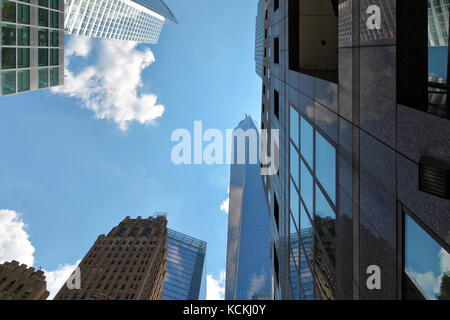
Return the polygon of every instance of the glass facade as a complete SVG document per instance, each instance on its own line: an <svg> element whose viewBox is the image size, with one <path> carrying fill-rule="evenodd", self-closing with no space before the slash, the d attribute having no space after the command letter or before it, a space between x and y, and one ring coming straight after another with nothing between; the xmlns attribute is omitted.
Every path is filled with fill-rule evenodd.
<svg viewBox="0 0 450 320"><path fill-rule="evenodd" d="M59 5L59 0L30 2L31 1L2 0L1 17L1 60L0 73L2 74L1 95L6 95L24 92L63 84L63 61L63 41L63 29L60 25L63 15ZM49 66L57 67L50 76Z"/></svg>
<svg viewBox="0 0 450 320"><path fill-rule="evenodd" d="M143 43L157 43L160 34L165 23L177 23L176 19L166 5L160 0L121 0L117 1L111 0L100 1L92 0L73 0L71 1L65 0L65 24L64 28L66 32L77 35L113 39L135 41Z"/></svg>
<svg viewBox="0 0 450 320"><path fill-rule="evenodd" d="M313 293L313 282L311 270L312 269L310 252L312 252L312 227L304 228L301 232L301 239L296 230L292 230L290 237L290 279L292 295L293 300L311 300L314 298Z"/></svg>
<svg viewBox="0 0 450 320"><path fill-rule="evenodd" d="M337 157L335 143L316 127L309 118L294 106L290 104L290 150L290 166L290 190L289 194L290 200L290 238L291 254L298 255L298 259L291 258L290 262L297 267L291 266L291 278L299 278L298 287L292 285L292 294L295 299L313 299L311 281L313 262L316 267L316 276L319 280L318 290L332 291L334 286L335 252L336 191L337 181ZM316 234L314 261L311 261L313 236L313 229ZM303 241L297 240L305 238L306 248ZM310 287L302 288L303 283ZM309 279L301 279L304 275ZM292 274L295 269L297 274ZM308 236L301 236L308 233Z"/></svg>
<svg viewBox="0 0 450 320"><path fill-rule="evenodd" d="M444 244L445 248L434 239L409 215L405 212L405 241L404 270L406 279L405 292L405 298L414 299L441 300L450 300L450 261L449 246Z"/></svg>
<svg viewBox="0 0 450 320"><path fill-rule="evenodd" d="M448 173L450 169L450 137L448 90L448 19L449 1L433 0L414 1L370 0L266 0L262 11L258 6L258 20L263 11L265 33L264 52L272 51L272 55L262 61L262 86L261 127L280 131L280 174L265 177L263 181L271 222L271 238L276 247L272 252L272 281L275 299L370 299L449 299L449 212ZM377 4L381 15L381 29L369 28L367 7ZM381 270L381 286L374 289L370 270Z"/></svg>
<svg viewBox="0 0 450 320"><path fill-rule="evenodd" d="M232 163L230 171L230 185L227 246L227 257L225 299L230 300L272 299L271 283L271 251L270 228L270 219L267 209L260 171L259 162L251 165L247 156L245 164ZM234 132L239 129L247 132L253 129L257 137L258 133L251 117L247 116L237 127ZM237 156L237 142L233 142L234 155ZM246 155L249 154L250 143L246 143Z"/></svg>
<svg viewBox="0 0 450 320"><path fill-rule="evenodd" d="M181 233L168 229L167 260L168 261L164 283L164 300L206 300L206 242L202 241Z"/></svg>

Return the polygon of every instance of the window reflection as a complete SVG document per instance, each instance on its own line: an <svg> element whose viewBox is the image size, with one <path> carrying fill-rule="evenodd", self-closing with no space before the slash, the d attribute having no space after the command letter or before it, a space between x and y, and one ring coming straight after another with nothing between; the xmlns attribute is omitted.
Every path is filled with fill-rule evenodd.
<svg viewBox="0 0 450 320"><path fill-rule="evenodd" d="M290 136L292 140L297 147L299 147L299 116L297 111L292 107L290 107Z"/></svg>
<svg viewBox="0 0 450 320"><path fill-rule="evenodd" d="M309 213L312 214L313 212L313 179L309 171L306 166L302 159L301 164L301 185L300 189L302 198L304 202Z"/></svg>
<svg viewBox="0 0 450 320"><path fill-rule="evenodd" d="M336 216L333 210L328 203L317 184L315 188L316 195L315 220L315 224L316 230L319 235L321 240L325 247L325 249L330 260L333 265L335 264L335 224Z"/></svg>
<svg viewBox="0 0 450 320"><path fill-rule="evenodd" d="M291 142L290 153L290 172L293 179L296 185L299 186L299 156L296 149L295 148Z"/></svg>
<svg viewBox="0 0 450 320"><path fill-rule="evenodd" d="M311 229L312 228L311 221L303 205L302 204L300 205L301 209L300 226L301 232L302 232L307 229Z"/></svg>
<svg viewBox="0 0 450 320"><path fill-rule="evenodd" d="M445 117L449 117L449 102L447 98L449 86L448 85L448 42L449 18L449 0L429 0L428 3L428 105L429 103L428 112Z"/></svg>
<svg viewBox="0 0 450 320"><path fill-rule="evenodd" d="M330 198L335 205L336 202L336 153L335 148L316 131L316 175L322 185Z"/></svg>
<svg viewBox="0 0 450 320"><path fill-rule="evenodd" d="M450 300L450 253L443 248L414 221L409 215L405 214L405 272L407 277L406 282L405 298L410 299L418 299L422 298L432 300Z"/></svg>
<svg viewBox="0 0 450 320"><path fill-rule="evenodd" d="M295 220L295 222L298 228L299 206L299 197L296 189L291 179L290 186L290 206L292 214Z"/></svg>
<svg viewBox="0 0 450 320"><path fill-rule="evenodd" d="M301 153L302 155L305 159L310 167L313 168L313 128L302 116L301 121Z"/></svg>

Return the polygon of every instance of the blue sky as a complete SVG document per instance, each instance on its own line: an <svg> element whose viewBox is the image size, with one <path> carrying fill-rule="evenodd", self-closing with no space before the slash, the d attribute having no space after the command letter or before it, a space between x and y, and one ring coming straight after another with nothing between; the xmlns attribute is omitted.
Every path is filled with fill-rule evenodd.
<svg viewBox="0 0 450 320"><path fill-rule="evenodd" d="M126 130L121 129L110 113L110 119L97 119L94 111L88 108L85 100L46 90L0 98L0 209L7 209L20 213L34 249L34 266L53 271L63 264L72 264L83 257L99 234L106 233L126 216L149 216L156 212L168 212L169 227L208 242L207 272L217 279L221 270L225 270L227 226L227 216L219 207L228 196L229 167L225 165L175 166L170 159L171 149L176 144L169 139L176 128L185 128L192 131L194 120L202 120L204 129L215 128L222 130L235 127L246 113L259 121L261 81L254 72L254 45L256 0L237 1L201 0L186 1L166 0L180 24L164 26L158 45L139 45L128 50L138 56L148 48L153 52L154 62L142 71L142 86L138 90L138 95L157 95L156 104L164 106L164 114L150 124L128 123ZM69 70L74 74L102 62L101 54L105 54L103 40L94 40L87 56L71 56ZM117 61L117 68L127 68L127 54ZM128 79L122 79L113 85L126 86ZM65 36L67 46L73 40L71 36Z"/></svg>

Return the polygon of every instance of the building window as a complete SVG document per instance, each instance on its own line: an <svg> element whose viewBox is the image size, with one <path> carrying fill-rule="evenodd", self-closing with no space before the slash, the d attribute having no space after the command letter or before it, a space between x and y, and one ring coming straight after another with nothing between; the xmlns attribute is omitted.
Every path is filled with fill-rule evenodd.
<svg viewBox="0 0 450 320"><path fill-rule="evenodd" d="M399 3L397 7L398 12L397 49L397 67L398 71L397 92L398 103L445 118L450 119L450 102L447 98L450 86L448 79L449 68L448 61L449 54L448 50L449 14L449 8L448 1L419 1L409 6L405 3Z"/></svg>
<svg viewBox="0 0 450 320"><path fill-rule="evenodd" d="M274 0L274 11L276 11L279 7L279 0Z"/></svg>
<svg viewBox="0 0 450 320"><path fill-rule="evenodd" d="M276 37L274 40L274 62L275 64L279 64L279 37Z"/></svg>
<svg viewBox="0 0 450 320"><path fill-rule="evenodd" d="M2 27L2 45L16 45L16 28L14 25L8 24L4 24L3 22Z"/></svg>
<svg viewBox="0 0 450 320"><path fill-rule="evenodd" d="M39 26L48 27L48 11L47 9L39 8L38 11L38 24Z"/></svg>
<svg viewBox="0 0 450 320"><path fill-rule="evenodd" d="M59 12L51 11L50 12L50 27L53 28L59 28Z"/></svg>
<svg viewBox="0 0 450 320"><path fill-rule="evenodd" d="M279 118L279 95L278 91L274 90L274 114L277 118L278 120Z"/></svg>
<svg viewBox="0 0 450 320"><path fill-rule="evenodd" d="M48 29L40 28L38 30L38 44L39 46L43 46L47 47L48 45Z"/></svg>
<svg viewBox="0 0 450 320"><path fill-rule="evenodd" d="M309 0L289 0L288 9L289 23L288 27L289 37L288 49L289 59L289 69L295 71L303 73L329 81L338 83L338 0L316 0L312 2Z"/></svg>
<svg viewBox="0 0 450 320"><path fill-rule="evenodd" d="M21 26L17 26L17 44L20 46L29 46L30 44L30 27Z"/></svg>
<svg viewBox="0 0 450 320"><path fill-rule="evenodd" d="M30 7L31 6L19 3L18 4L18 8L17 17L18 23L25 24L30 24Z"/></svg>
<svg viewBox="0 0 450 320"><path fill-rule="evenodd" d="M2 95L4 95L11 94L16 92L16 72L14 71L5 71L7 72L2 72Z"/></svg>
<svg viewBox="0 0 450 320"><path fill-rule="evenodd" d="M127 228L123 228L120 233L119 235L120 237L124 237L127 231Z"/></svg>
<svg viewBox="0 0 450 320"><path fill-rule="evenodd" d="M16 67L16 49L14 48L2 48L2 68L5 69L11 69Z"/></svg>
<svg viewBox="0 0 450 320"><path fill-rule="evenodd" d="M450 266L448 262L450 261L449 246L443 241L438 242L432 237L409 215L405 212L404 217L405 242L404 245L404 269L403 294L405 299L450 300Z"/></svg>
<svg viewBox="0 0 450 320"><path fill-rule="evenodd" d="M16 3L11 1L5 0L3 0L2 3L2 20L5 21L12 22L16 22Z"/></svg>

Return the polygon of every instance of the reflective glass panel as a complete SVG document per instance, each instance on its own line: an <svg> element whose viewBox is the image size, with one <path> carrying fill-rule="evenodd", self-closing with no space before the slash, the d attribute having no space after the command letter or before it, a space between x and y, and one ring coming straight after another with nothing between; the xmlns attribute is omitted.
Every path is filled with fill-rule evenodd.
<svg viewBox="0 0 450 320"><path fill-rule="evenodd" d="M312 227L311 221L305 209L304 208L303 204L300 204L301 212L300 222L301 224L300 228L302 233L306 228L306 230L312 228Z"/></svg>
<svg viewBox="0 0 450 320"><path fill-rule="evenodd" d="M39 28L38 31L38 45L41 46L48 46L48 29Z"/></svg>
<svg viewBox="0 0 450 320"><path fill-rule="evenodd" d="M316 230L319 235L320 239L325 247L327 254L334 266L335 258L335 224L336 216L334 212L325 198L320 189L316 184L315 189L316 194L315 210L315 226Z"/></svg>
<svg viewBox="0 0 450 320"><path fill-rule="evenodd" d="M301 164L301 185L300 189L301 193L301 196L305 204L308 211L312 216L313 212L313 178L310 173L308 169L302 159Z"/></svg>
<svg viewBox="0 0 450 320"><path fill-rule="evenodd" d="M290 182L290 206L291 212L295 221L297 227L299 227L298 221L299 215L299 196L295 187L291 179Z"/></svg>
<svg viewBox="0 0 450 320"><path fill-rule="evenodd" d="M336 153L335 148L316 131L316 175L323 187L334 204L336 203Z"/></svg>
<svg viewBox="0 0 450 320"><path fill-rule="evenodd" d="M291 142L290 155L290 173L292 177L294 180L295 184L299 187L299 157L298 153L292 143Z"/></svg>
<svg viewBox="0 0 450 320"><path fill-rule="evenodd" d="M11 94L16 92L16 72L14 71L9 71L5 72L2 72L2 95L4 95Z"/></svg>
<svg viewBox="0 0 450 320"><path fill-rule="evenodd" d="M50 14L50 27L55 28L59 28L59 13L54 11L51 11Z"/></svg>
<svg viewBox="0 0 450 320"><path fill-rule="evenodd" d="M301 118L301 153L302 155L306 160L311 169L312 167L313 169L313 128L302 116Z"/></svg>
<svg viewBox="0 0 450 320"><path fill-rule="evenodd" d="M8 24L2 24L2 44L5 45L16 45L16 28L14 25Z"/></svg>
<svg viewBox="0 0 450 320"><path fill-rule="evenodd" d="M2 19L3 21L12 22L16 22L16 3L11 1L5 0L3 0L2 3Z"/></svg>
<svg viewBox="0 0 450 320"><path fill-rule="evenodd" d="M443 248L427 233L412 219L409 215L405 214L405 271L407 275L423 296L425 298L431 300L450 300L450 254Z"/></svg>
<svg viewBox="0 0 450 320"><path fill-rule="evenodd" d="M292 107L290 107L290 136L292 140L297 147L299 147L299 115L297 111Z"/></svg>
<svg viewBox="0 0 450 320"><path fill-rule="evenodd" d="M48 87L48 70L47 68L43 68L38 70L38 86L39 88L43 88Z"/></svg>
<svg viewBox="0 0 450 320"><path fill-rule="evenodd" d="M50 0L50 8L57 10L59 10L59 0Z"/></svg>
<svg viewBox="0 0 450 320"><path fill-rule="evenodd" d="M30 44L30 27L21 26L17 26L17 37L18 45L21 46L29 46Z"/></svg>
<svg viewBox="0 0 450 320"><path fill-rule="evenodd" d="M17 51L18 55L17 60L17 66L18 68L22 68L29 67L30 65L30 49L28 48L18 48Z"/></svg>
<svg viewBox="0 0 450 320"><path fill-rule="evenodd" d="M18 73L18 92L28 91L30 88L30 71L28 70L19 70Z"/></svg>
<svg viewBox="0 0 450 320"><path fill-rule="evenodd" d="M26 24L30 24L30 6L23 4L18 3L18 11L17 15L18 23Z"/></svg>
<svg viewBox="0 0 450 320"><path fill-rule="evenodd" d="M48 49L38 49L38 65L41 66L48 66Z"/></svg>
<svg viewBox="0 0 450 320"><path fill-rule="evenodd" d="M8 69L15 68L16 66L16 49L14 48L2 48L2 69Z"/></svg>
<svg viewBox="0 0 450 320"><path fill-rule="evenodd" d="M48 19L49 19L48 15L48 11L47 9L39 8L38 11L38 24L39 26L43 26L47 27L48 25Z"/></svg>
<svg viewBox="0 0 450 320"><path fill-rule="evenodd" d="M59 63L59 49L50 49L50 65L53 66L58 65Z"/></svg>
<svg viewBox="0 0 450 320"><path fill-rule="evenodd" d="M58 47L59 45L59 31L55 30L50 30L50 46L54 47Z"/></svg>

